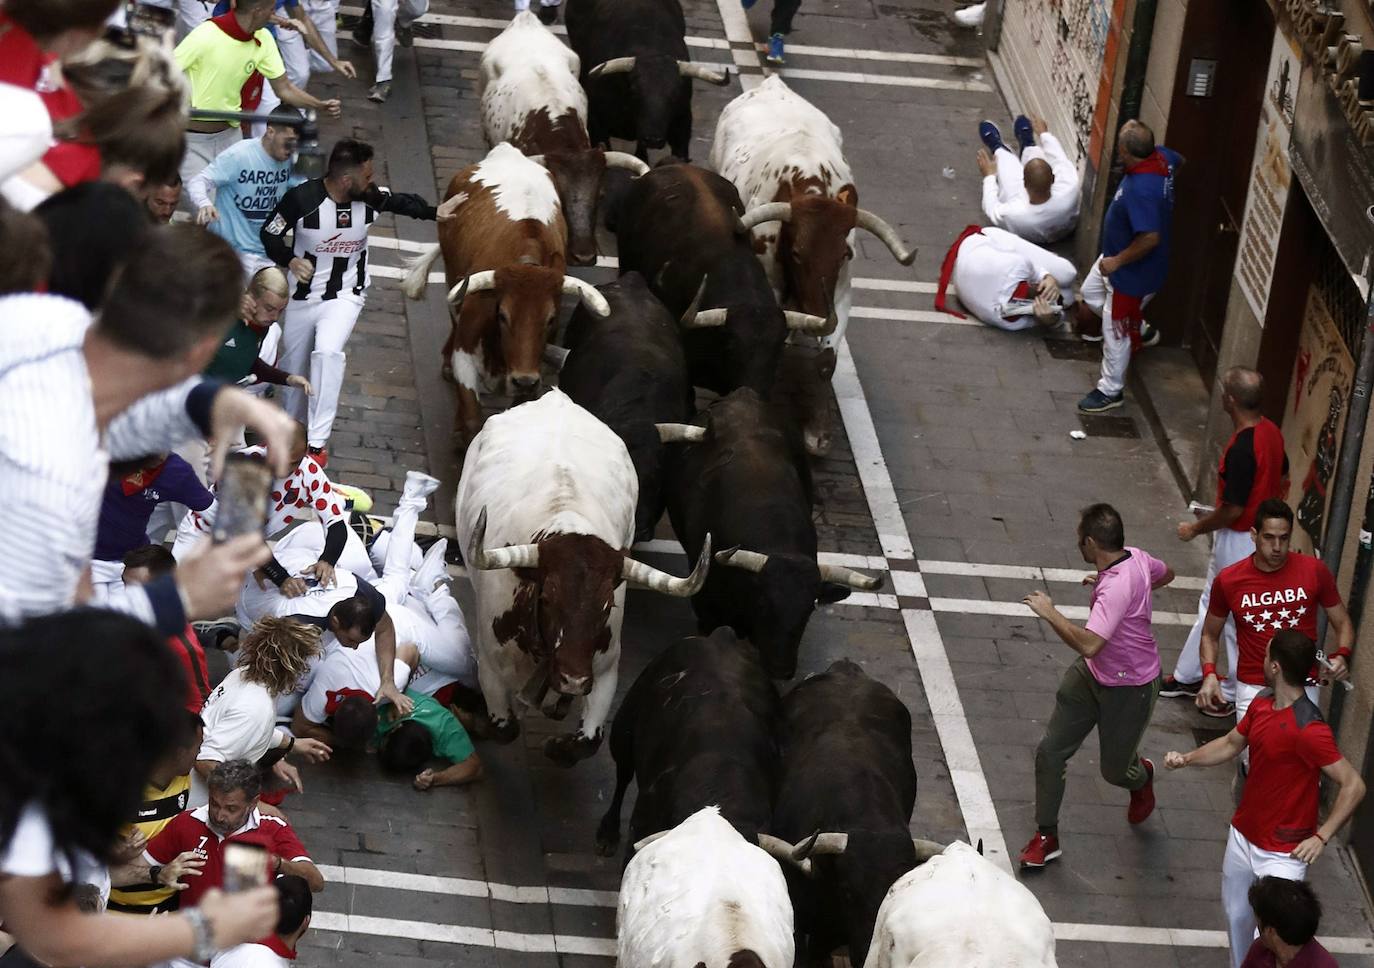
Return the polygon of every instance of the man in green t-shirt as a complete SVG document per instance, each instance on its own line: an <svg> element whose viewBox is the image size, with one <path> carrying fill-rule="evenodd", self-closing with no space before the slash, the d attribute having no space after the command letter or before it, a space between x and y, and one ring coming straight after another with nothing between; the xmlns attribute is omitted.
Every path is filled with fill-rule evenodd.
<svg viewBox="0 0 1374 968"><path fill-rule="evenodd" d="M431 697L408 688L404 694L414 702L412 713L401 716L393 704L387 704L381 709L377 729L377 739L382 766L391 772L412 774L415 789L422 791L435 787L463 785L479 779L484 771L467 732L452 711ZM448 761L448 765L438 770L426 767L427 763L436 758Z"/></svg>
<svg viewBox="0 0 1374 968"><path fill-rule="evenodd" d="M286 276L279 268L272 266L261 270L254 276L240 308L240 317L233 322L219 350L203 372L205 376L217 378L229 383L239 383L252 376L255 382L297 387L309 396L314 391L306 376L286 373L260 357L262 344L286 306L289 292Z"/></svg>

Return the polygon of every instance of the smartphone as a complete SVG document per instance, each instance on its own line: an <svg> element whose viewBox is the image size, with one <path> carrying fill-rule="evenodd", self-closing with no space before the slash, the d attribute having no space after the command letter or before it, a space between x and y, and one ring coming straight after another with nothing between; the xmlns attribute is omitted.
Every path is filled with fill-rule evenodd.
<svg viewBox="0 0 1374 968"><path fill-rule="evenodd" d="M218 484L218 505L212 531L212 541L222 543L244 534L262 534L265 525L272 476L264 458L234 453L228 457Z"/></svg>
<svg viewBox="0 0 1374 968"><path fill-rule="evenodd" d="M244 844L229 844L224 848L223 859L223 890L230 893L239 892L266 885L269 877L267 851L261 847Z"/></svg>

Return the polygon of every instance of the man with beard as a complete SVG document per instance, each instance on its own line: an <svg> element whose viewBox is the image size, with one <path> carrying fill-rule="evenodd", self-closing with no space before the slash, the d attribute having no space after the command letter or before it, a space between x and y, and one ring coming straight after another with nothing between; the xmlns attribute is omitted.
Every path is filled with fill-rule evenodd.
<svg viewBox="0 0 1374 968"><path fill-rule="evenodd" d="M1230 733L1188 753L1166 752L1163 765L1170 770L1191 766L1215 766L1234 759L1248 748L1251 755L1250 775L1230 827L1222 873L1222 897L1229 924L1230 960L1232 968L1239 968L1255 936L1256 920L1247 895L1256 879L1269 875L1300 881L1364 798L1365 784L1340 751L1317 706L1305 695L1304 684L1317 656L1314 642L1297 629L1286 629L1271 637L1264 655L1263 676L1268 689L1253 699L1245 716ZM1318 824L1320 776L1325 775L1338 789L1325 824Z"/></svg>
<svg viewBox="0 0 1374 968"><path fill-rule="evenodd" d="M294 277L297 282L287 312L280 365L287 373L306 373L316 393L307 400L301 391L292 387L282 396L285 409L307 423L309 452L323 467L329 458L325 449L336 414L345 366L344 349L363 306L369 279L367 272L368 231L379 213L391 212L418 219L436 220L436 208L418 195L391 192L374 184L373 146L351 139L342 139L332 149L325 177L306 182L287 192L264 224L260 237L268 257Z"/></svg>

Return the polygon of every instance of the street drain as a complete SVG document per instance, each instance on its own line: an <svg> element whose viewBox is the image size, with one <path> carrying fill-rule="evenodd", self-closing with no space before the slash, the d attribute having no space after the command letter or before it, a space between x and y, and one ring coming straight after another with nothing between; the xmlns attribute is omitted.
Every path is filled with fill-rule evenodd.
<svg viewBox="0 0 1374 968"><path fill-rule="evenodd" d="M1100 344L1085 342L1074 337L1073 339L1046 339L1043 344L1048 352L1053 358L1061 360L1071 360L1087 362L1095 361L1100 358Z"/></svg>
<svg viewBox="0 0 1374 968"><path fill-rule="evenodd" d="M1140 435L1133 419L1125 416L1112 416L1080 413L1078 416L1083 429L1090 437L1097 437L1127 439L1139 439Z"/></svg>

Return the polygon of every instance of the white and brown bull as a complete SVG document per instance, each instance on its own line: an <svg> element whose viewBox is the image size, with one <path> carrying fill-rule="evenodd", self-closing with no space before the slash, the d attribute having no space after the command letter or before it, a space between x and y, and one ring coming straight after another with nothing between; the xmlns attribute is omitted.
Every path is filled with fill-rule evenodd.
<svg viewBox="0 0 1374 968"><path fill-rule="evenodd" d="M566 767L596 752L616 689L626 583L632 582L669 595L687 598L701 588L710 561L709 542L689 578L675 578L631 558L638 487L635 469L619 436L556 388L543 396L491 418L467 451L456 497L456 528L475 592L479 678L494 732L507 742L518 734L517 699L538 706L552 689L556 719L565 713L574 696L586 696L579 730L547 741L545 754Z"/></svg>
<svg viewBox="0 0 1374 968"><path fill-rule="evenodd" d="M453 175L439 211L457 216L438 224L439 241L409 263L402 290L412 300L422 296L431 265L442 252L449 289L451 333L443 349L444 371L457 385L456 431L460 446L467 446L482 426L479 390L504 391L518 401L536 394L541 384L541 363L547 341L556 327L562 294L577 294L592 312L605 316L610 308L592 285L565 274L566 226L553 180L546 170L506 142L493 147L484 160Z"/></svg>
<svg viewBox="0 0 1374 968"><path fill-rule="evenodd" d="M562 43L531 11L518 13L506 28L486 46L481 58L478 82L481 123L488 147L507 141L548 169L557 190L568 227L568 261L573 265L594 265L597 254L595 233L598 195L607 168L624 168L638 175L648 171L648 165L632 155L591 146L587 130L588 99L579 81L580 61L578 55Z"/></svg>
<svg viewBox="0 0 1374 968"><path fill-rule="evenodd" d="M917 854L929 859L894 882L880 908L864 968L1056 968L1054 927L1035 896L1010 874L965 843L955 842L946 847L918 840Z"/></svg>
<svg viewBox="0 0 1374 968"><path fill-rule="evenodd" d="M755 245L782 308L837 320L833 330L823 336L811 366L826 381L834 370L835 347L843 337L852 303L850 264L857 228L878 236L902 265L910 265L916 253L905 246L895 229L876 214L858 207L858 193L850 167L844 156L841 130L822 112L789 88L777 74L732 100L719 115L711 154L712 166L735 186L746 209L742 223L753 231ZM807 447L814 454L828 450L828 400L817 400L804 422Z"/></svg>

